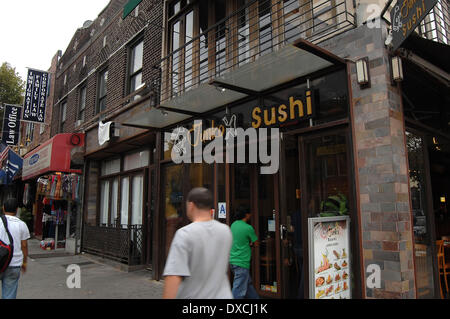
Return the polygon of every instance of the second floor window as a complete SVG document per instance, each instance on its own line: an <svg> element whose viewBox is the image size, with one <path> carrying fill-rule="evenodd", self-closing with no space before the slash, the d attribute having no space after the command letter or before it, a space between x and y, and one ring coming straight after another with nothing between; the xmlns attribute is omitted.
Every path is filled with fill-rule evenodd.
<svg viewBox="0 0 450 319"><path fill-rule="evenodd" d="M108 70L106 69L99 74L99 83L97 109L97 113L102 112L106 107L107 87L108 74Z"/></svg>
<svg viewBox="0 0 450 319"><path fill-rule="evenodd" d="M27 147L33 141L34 135L34 123L27 123L26 130L26 135L25 133L26 138L26 142L25 140Z"/></svg>
<svg viewBox="0 0 450 319"><path fill-rule="evenodd" d="M134 92L142 83L142 79L143 57L143 41L141 40L130 49L130 54L129 77L129 93Z"/></svg>
<svg viewBox="0 0 450 319"><path fill-rule="evenodd" d="M60 131L61 133L64 132L64 126L66 121L67 111L67 102L65 101L66 102L62 102L60 110Z"/></svg>
<svg viewBox="0 0 450 319"><path fill-rule="evenodd" d="M85 86L80 89L80 96L79 109L78 120L83 121L84 121L85 117L86 98L86 90L87 92L86 86Z"/></svg>

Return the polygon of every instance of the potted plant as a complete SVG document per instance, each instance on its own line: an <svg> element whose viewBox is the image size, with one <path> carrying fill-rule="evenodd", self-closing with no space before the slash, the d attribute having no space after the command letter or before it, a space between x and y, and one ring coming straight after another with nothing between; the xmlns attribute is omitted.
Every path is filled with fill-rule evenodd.
<svg viewBox="0 0 450 319"><path fill-rule="evenodd" d="M343 216L349 214L348 209L348 202L346 196L341 193L336 194L338 195L331 195L325 200L321 202L319 216L322 217Z"/></svg>

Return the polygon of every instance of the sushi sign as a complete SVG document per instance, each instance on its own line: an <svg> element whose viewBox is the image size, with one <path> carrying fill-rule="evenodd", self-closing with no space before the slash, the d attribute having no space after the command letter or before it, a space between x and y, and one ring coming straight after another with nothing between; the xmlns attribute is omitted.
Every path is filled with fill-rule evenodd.
<svg viewBox="0 0 450 319"><path fill-rule="evenodd" d="M309 290L311 299L351 299L350 243L350 217L326 217L324 218L308 218L308 225L309 249L309 278L310 285Z"/></svg>

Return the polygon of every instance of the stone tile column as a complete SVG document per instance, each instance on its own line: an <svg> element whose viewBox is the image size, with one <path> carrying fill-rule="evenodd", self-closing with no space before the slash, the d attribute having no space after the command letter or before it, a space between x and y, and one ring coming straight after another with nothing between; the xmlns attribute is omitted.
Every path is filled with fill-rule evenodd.
<svg viewBox="0 0 450 319"><path fill-rule="evenodd" d="M363 298L415 298L415 287L412 222L409 192L409 182L403 113L400 88L391 85L390 77L389 56L384 44L386 37L386 26L382 23L380 28L371 29L363 25L319 45L324 48L343 58L347 58L355 61L359 58L367 56L369 60L371 84L370 88L362 89L356 81L356 66L352 62L349 67L351 86L351 112L357 205L359 221L360 245L359 249L362 256L361 272L362 270ZM379 288L368 288L366 282L369 275L366 268L372 264L380 265L381 273L381 284Z"/></svg>

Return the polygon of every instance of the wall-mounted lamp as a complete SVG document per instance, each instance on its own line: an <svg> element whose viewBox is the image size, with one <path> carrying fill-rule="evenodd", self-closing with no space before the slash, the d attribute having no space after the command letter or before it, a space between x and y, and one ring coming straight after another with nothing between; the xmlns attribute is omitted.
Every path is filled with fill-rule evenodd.
<svg viewBox="0 0 450 319"><path fill-rule="evenodd" d="M367 57L357 59L356 63L357 81L361 88L365 88L370 87L370 82L369 65L369 61Z"/></svg>
<svg viewBox="0 0 450 319"><path fill-rule="evenodd" d="M393 82L400 82L403 80L403 76L402 61L400 57L399 56L395 56L391 58L391 74Z"/></svg>
<svg viewBox="0 0 450 319"><path fill-rule="evenodd" d="M164 110L161 110L161 114L166 117L168 116L168 112Z"/></svg>

